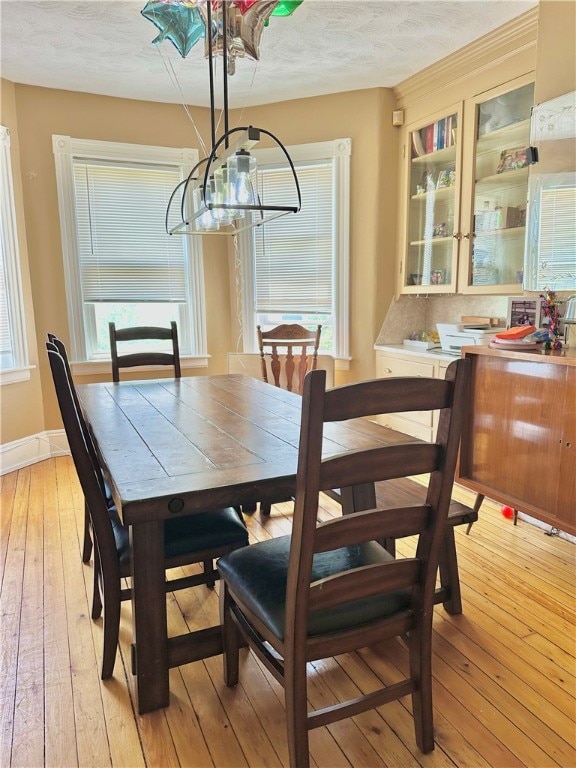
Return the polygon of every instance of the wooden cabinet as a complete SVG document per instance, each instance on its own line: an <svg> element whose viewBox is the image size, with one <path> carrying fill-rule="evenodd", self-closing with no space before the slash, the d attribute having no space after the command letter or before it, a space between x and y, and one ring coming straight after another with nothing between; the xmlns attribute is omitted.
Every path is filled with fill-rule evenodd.
<svg viewBox="0 0 576 768"><path fill-rule="evenodd" d="M403 222L404 244L400 270L400 293L474 293L507 294L522 291L529 153L529 127L530 109L533 102L533 85L525 76L432 114L428 120L407 126L404 136L406 168L406 209Z"/></svg>
<svg viewBox="0 0 576 768"><path fill-rule="evenodd" d="M409 376L437 378L444 376L449 361L437 358L432 353L413 353L405 352L403 346L395 349L391 346L384 349L376 351L376 377L383 378ZM390 428L429 442L433 438L437 424L437 415L430 412L406 412L408 413L388 414L376 417L377 422Z"/></svg>
<svg viewBox="0 0 576 768"><path fill-rule="evenodd" d="M576 350L570 349L557 353L503 352L486 347L468 348L463 353L472 360L472 383L471 406L462 441L458 483L519 510L571 534L576 535Z"/></svg>

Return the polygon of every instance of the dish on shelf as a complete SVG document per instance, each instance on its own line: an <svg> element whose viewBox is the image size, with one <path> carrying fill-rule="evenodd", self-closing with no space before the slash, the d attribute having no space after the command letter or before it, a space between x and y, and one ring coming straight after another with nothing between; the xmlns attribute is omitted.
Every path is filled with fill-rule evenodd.
<svg viewBox="0 0 576 768"><path fill-rule="evenodd" d="M519 350L535 350L541 347L541 343L537 342L524 341L520 340L506 340L494 338L489 342L489 346L496 349Z"/></svg>

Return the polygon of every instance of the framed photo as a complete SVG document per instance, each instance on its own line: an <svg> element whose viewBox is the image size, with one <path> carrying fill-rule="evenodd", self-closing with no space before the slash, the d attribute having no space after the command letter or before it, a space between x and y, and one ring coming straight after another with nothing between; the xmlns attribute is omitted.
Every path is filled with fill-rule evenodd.
<svg viewBox="0 0 576 768"><path fill-rule="evenodd" d="M500 161L495 172L498 174L508 171L514 170L518 170L529 165L530 161L528 153L528 147L520 148L516 148L503 150L500 155Z"/></svg>
<svg viewBox="0 0 576 768"><path fill-rule="evenodd" d="M532 325L539 329L541 323L542 297L511 297L508 303L507 328L526 325Z"/></svg>

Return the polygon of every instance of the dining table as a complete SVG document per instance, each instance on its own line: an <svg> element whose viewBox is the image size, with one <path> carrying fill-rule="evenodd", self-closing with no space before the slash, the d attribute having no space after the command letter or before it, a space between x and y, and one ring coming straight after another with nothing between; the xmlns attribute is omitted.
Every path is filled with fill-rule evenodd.
<svg viewBox="0 0 576 768"><path fill-rule="evenodd" d="M164 521L176 516L191 515L229 506L253 505L256 500L272 500L295 494L302 397L245 375L227 374L84 384L77 386L80 402L114 500L124 525L130 528L133 620L133 668L136 678L137 705L140 715L169 706L169 668L222 653L221 626L217 625L168 638L164 561ZM326 424L322 452L327 456L369 446L402 442L406 436L366 419ZM346 513L375 506L374 485L341 489L342 510Z"/></svg>

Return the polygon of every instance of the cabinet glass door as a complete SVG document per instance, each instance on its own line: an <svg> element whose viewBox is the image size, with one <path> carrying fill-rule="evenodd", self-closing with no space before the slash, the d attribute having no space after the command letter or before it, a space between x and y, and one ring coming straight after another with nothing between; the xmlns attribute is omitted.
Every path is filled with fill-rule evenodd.
<svg viewBox="0 0 576 768"><path fill-rule="evenodd" d="M533 83L479 103L476 110L476 126L472 253L468 273L468 286L497 290L505 286L513 290L522 290L527 196L528 166L532 160L529 144L530 111L533 103Z"/></svg>
<svg viewBox="0 0 576 768"><path fill-rule="evenodd" d="M427 292L444 292L454 290L456 277L455 273L457 241L453 238L458 199L457 193L459 165L457 158L458 114L454 113L418 129L410 132L411 159L410 164L408 230L408 244L404 277L404 287L419 293L424 286Z"/></svg>

